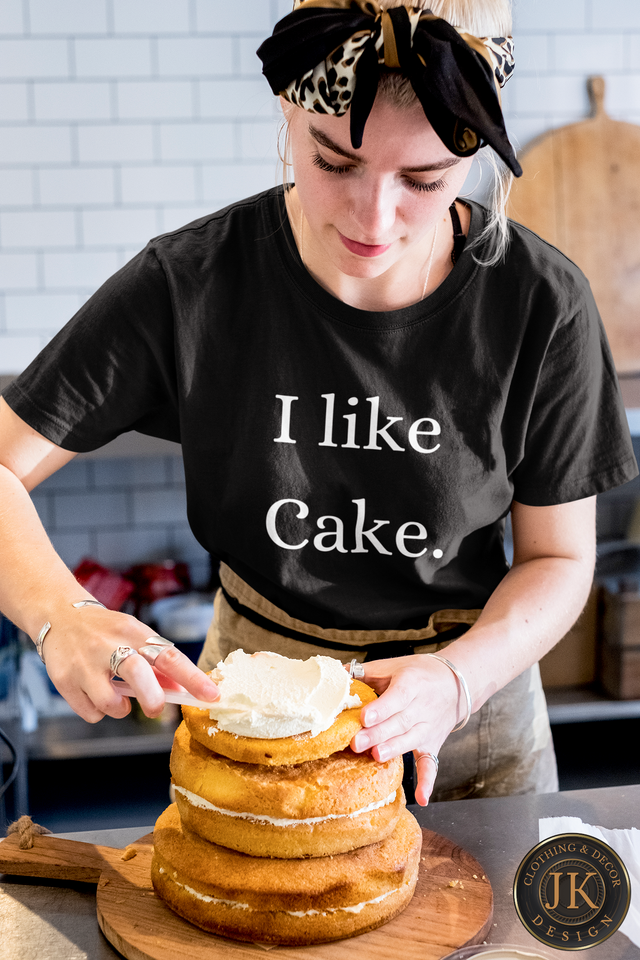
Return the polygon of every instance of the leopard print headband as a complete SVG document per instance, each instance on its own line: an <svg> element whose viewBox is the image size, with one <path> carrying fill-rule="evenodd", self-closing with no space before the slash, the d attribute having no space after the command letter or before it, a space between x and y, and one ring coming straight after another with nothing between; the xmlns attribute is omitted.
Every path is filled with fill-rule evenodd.
<svg viewBox="0 0 640 960"><path fill-rule="evenodd" d="M380 66L399 67L392 22L388 13L380 10L368 34L364 32L351 37L324 60L301 77L294 79L280 95L303 109L315 111L316 96L325 113L340 116L345 113L355 90L357 65L365 45L373 41ZM510 77L515 66L513 37L477 38L455 26L460 35L478 54L486 59L492 67L497 87L501 89ZM433 15L421 8L407 8L411 27L411 40L422 15L434 19ZM303 6L303 0L295 0L294 11Z"/></svg>
<svg viewBox="0 0 640 960"><path fill-rule="evenodd" d="M364 127L375 98L381 69L400 69L407 75L429 121L446 146L457 156L470 156L486 142L490 144L518 177L522 172L505 131L499 92L514 71L513 41L512 37L476 38L424 9L402 6L383 11L376 0L296 0L294 11L276 25L273 35L257 50L273 92L310 112L341 116L351 110L351 138L354 148L361 146Z"/></svg>

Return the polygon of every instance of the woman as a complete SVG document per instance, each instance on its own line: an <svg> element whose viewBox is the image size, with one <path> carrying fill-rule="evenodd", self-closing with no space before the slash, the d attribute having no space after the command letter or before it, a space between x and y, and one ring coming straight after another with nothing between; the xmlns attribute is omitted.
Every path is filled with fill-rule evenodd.
<svg viewBox="0 0 640 960"><path fill-rule="evenodd" d="M364 662L364 677L382 696L364 710L353 748L383 760L413 751L417 769L416 801L427 804L441 763L435 799L557 789L555 766L537 662L569 629L583 607L594 574L595 494L637 474L608 347L587 284L575 265L527 231L458 197L480 141L489 141L515 174L520 171L505 134L494 79L511 71L507 0L439 0L428 15L415 7L362 0L305 0L259 49L271 87L282 95L296 186L266 192L154 241L98 292L6 394L0 410L4 536L0 605L38 643L53 682L77 712L89 721L128 713L129 701L113 692L109 680L116 671L133 686L147 715L157 715L164 701L152 667L204 700L216 697L215 686L170 646L149 651L149 630L133 618L79 602L91 599L52 551L25 492L72 458L130 428L183 442L190 522L198 538L223 564L215 617L200 664L207 670L232 648L268 649L299 658L318 653ZM510 569L503 552L504 520L511 512L515 559Z"/></svg>

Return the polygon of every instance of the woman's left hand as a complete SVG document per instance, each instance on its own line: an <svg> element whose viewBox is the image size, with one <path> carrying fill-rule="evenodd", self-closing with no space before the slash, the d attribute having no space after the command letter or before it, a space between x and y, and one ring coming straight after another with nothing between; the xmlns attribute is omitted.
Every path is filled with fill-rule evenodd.
<svg viewBox="0 0 640 960"><path fill-rule="evenodd" d="M412 656L363 663L365 671L363 681L375 690L379 698L363 707L360 718L364 728L352 739L351 746L356 754L370 749L375 759L383 762L413 750L417 772L416 802L425 807L432 792L437 772L437 766L428 754L438 755L440 748L459 719L459 691L456 678L450 669L439 661L424 655Z"/></svg>

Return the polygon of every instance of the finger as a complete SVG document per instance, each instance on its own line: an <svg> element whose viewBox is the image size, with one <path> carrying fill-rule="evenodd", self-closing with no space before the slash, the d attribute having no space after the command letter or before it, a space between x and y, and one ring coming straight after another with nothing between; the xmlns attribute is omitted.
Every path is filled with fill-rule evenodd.
<svg viewBox="0 0 640 960"><path fill-rule="evenodd" d="M131 708L128 698L113 695L114 691L104 690L103 697L98 696L93 697L80 688L69 686L65 693L65 684L60 684L58 689L60 693L67 701L76 714L89 723L98 723L106 714L116 719L120 719L128 714Z"/></svg>
<svg viewBox="0 0 640 960"><path fill-rule="evenodd" d="M410 733L400 737L393 738L372 747L370 752L373 758L383 763L411 752L415 746L417 738Z"/></svg>
<svg viewBox="0 0 640 960"><path fill-rule="evenodd" d="M51 679L59 693L67 702L76 714L89 723L98 723L106 714L118 720L124 717L131 711L130 701L113 690L106 677L93 677L84 670L67 670L60 676L56 676Z"/></svg>
<svg viewBox="0 0 640 960"><path fill-rule="evenodd" d="M112 687L110 692L105 691L102 697L98 696L93 704L94 709L98 715L96 722L104 716L109 716L115 719L121 719L128 715L131 711L131 702L128 697L115 694ZM110 683L107 687L111 687Z"/></svg>
<svg viewBox="0 0 640 960"><path fill-rule="evenodd" d="M416 689L415 678L412 683L412 674L407 671L403 672L389 678L388 686L378 699L364 706L360 715L360 721L364 727L371 728L406 710L414 700L416 695Z"/></svg>
<svg viewBox="0 0 640 960"><path fill-rule="evenodd" d="M437 765L431 756L415 751L414 754L416 761L417 782L415 792L415 798L417 803L422 806L426 806L433 791L437 774Z"/></svg>
<svg viewBox="0 0 640 960"><path fill-rule="evenodd" d="M401 739L411 732L413 742L401 752L414 749L419 741L419 734L416 728L420 722L418 716L413 716L410 710L403 710L375 726L360 730L353 739L355 745L353 748L355 752L362 752L373 747Z"/></svg>
<svg viewBox="0 0 640 960"><path fill-rule="evenodd" d="M387 660L368 661L360 664L364 669L364 676L360 678L363 682L372 687L379 696L388 688L391 677L392 669L396 661L387 659ZM348 671L350 665L346 663L345 667Z"/></svg>
<svg viewBox="0 0 640 960"><path fill-rule="evenodd" d="M106 676L98 677L93 676L90 683L85 686L83 692L91 702L95 711L115 719L121 719L131 712L131 700L117 691ZM133 656L127 659L142 659Z"/></svg>
<svg viewBox="0 0 640 960"><path fill-rule="evenodd" d="M166 703L165 696L158 678L154 671L144 658L137 654L127 657L118 668L118 675L129 684L135 692L136 697L144 714L151 718L159 716L162 712ZM128 699L119 694L119 700Z"/></svg>
<svg viewBox="0 0 640 960"><path fill-rule="evenodd" d="M161 675L161 681L164 686L164 677L181 686L198 699L209 702L213 702L219 698L218 688L214 682L184 654L175 647L166 647L161 650L154 662L153 669ZM166 684L168 688L172 684Z"/></svg>
<svg viewBox="0 0 640 960"><path fill-rule="evenodd" d="M407 753L415 751L419 745L432 741L433 737L426 724L421 722L411 727L404 733L372 744L369 748L371 756L380 762L384 762ZM355 743L358 734L351 740L351 749L357 753L361 753L368 748L363 748L361 742ZM366 736L371 731L364 731Z"/></svg>

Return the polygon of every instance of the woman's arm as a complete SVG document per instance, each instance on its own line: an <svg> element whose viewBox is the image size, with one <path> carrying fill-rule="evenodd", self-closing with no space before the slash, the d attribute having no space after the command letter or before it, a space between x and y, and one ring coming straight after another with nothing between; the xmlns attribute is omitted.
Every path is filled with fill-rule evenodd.
<svg viewBox="0 0 640 960"><path fill-rule="evenodd" d="M114 691L110 682L109 659L118 645L141 646L153 631L132 617L93 606L75 609L72 603L92 597L77 581L55 551L39 519L28 492L76 456L45 439L21 420L0 397L0 609L31 638L36 638L45 621L53 624L43 644L48 673L57 688L78 714L92 723L105 716L122 717L130 711L130 701ZM179 651L169 648L158 657L157 669L201 699L212 700L218 696L216 686ZM164 698L154 671L142 657L131 656L122 663L121 674L135 689L144 712L149 716L158 716L164 705Z"/></svg>
<svg viewBox="0 0 640 960"><path fill-rule="evenodd" d="M461 671L469 687L475 713L491 695L545 655L569 630L584 607L592 583L595 560L595 497L569 503L545 507L533 507L514 502L512 508L514 559L512 568L494 592L474 627L447 647L445 656ZM357 734L351 746L358 752L373 747L373 756L382 761L412 750L417 756L429 752L437 754L450 731L465 715L465 699L460 693L455 676L445 664L423 655L365 664L365 680L381 695L379 700L363 708L362 717L366 729ZM429 759L418 761L417 803L427 804L435 779L435 767Z"/></svg>

